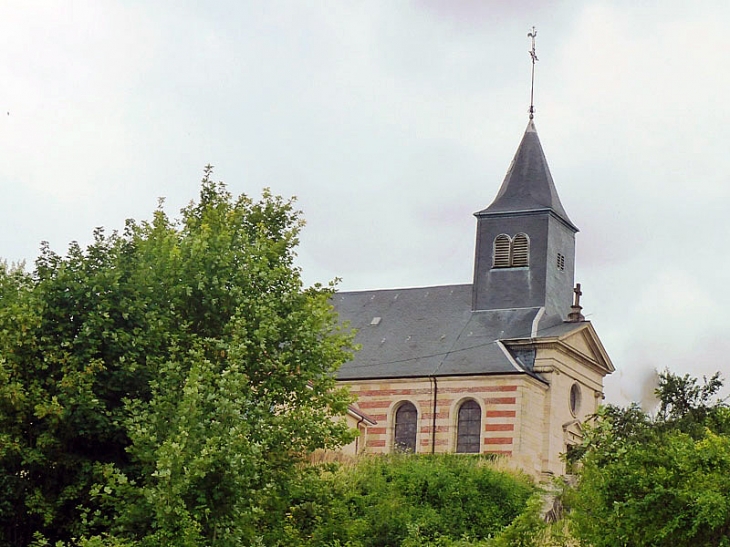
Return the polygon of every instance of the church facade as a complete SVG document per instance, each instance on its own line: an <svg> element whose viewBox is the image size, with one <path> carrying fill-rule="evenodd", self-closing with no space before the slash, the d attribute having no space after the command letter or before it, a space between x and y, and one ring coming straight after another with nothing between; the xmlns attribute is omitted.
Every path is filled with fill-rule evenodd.
<svg viewBox="0 0 730 547"><path fill-rule="evenodd" d="M347 416L362 433L356 443L345 449L352 453L415 452L495 453L509 457L521 468L537 477L563 474L566 466L560 456L581 440L581 423L596 410L603 396L603 378L615 370L592 324L581 315L580 288L574 284L576 226L571 222L559 199L532 118L493 203L478 213L473 284L337 293L332 301L341 319L357 330L356 341L362 348L338 373L338 380L348 385L357 399Z"/></svg>

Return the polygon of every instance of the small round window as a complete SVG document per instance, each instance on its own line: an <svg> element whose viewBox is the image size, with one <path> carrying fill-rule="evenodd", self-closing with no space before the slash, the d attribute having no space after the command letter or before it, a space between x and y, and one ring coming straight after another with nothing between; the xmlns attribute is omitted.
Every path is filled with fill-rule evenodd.
<svg viewBox="0 0 730 547"><path fill-rule="evenodd" d="M571 386L570 393L570 409L572 414L575 415L577 414L580 408L581 402L581 392L580 387L576 382Z"/></svg>

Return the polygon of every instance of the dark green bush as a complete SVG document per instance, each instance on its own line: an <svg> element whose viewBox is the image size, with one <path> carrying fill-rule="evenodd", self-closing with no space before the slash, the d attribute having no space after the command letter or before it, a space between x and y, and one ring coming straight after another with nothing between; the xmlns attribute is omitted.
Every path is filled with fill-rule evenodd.
<svg viewBox="0 0 730 547"><path fill-rule="evenodd" d="M494 469L486 457L447 455L426 456L396 455L364 459L353 465L338 465L314 466L306 470L303 478L290 488L289 507L284 518L283 530L277 533L283 544L298 545L369 547L408 545L449 545L452 541L467 539L476 541L492 537L513 521L525 509L526 501L536 489L528 477ZM274 544L272 536L266 544Z"/></svg>

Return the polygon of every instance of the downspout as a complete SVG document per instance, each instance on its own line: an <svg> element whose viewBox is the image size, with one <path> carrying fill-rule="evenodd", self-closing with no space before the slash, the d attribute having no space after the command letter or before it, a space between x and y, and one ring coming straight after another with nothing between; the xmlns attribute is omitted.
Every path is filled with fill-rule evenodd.
<svg viewBox="0 0 730 547"><path fill-rule="evenodd" d="M358 422L357 421L356 428L358 432L358 435L355 440L355 456L359 455L359 446L360 430L360 426L366 417L362 416Z"/></svg>
<svg viewBox="0 0 730 547"><path fill-rule="evenodd" d="M438 386L437 381L435 376L430 376L429 378L433 384L433 392L432 415L432 421L431 444L431 454L435 454L436 436L436 416L437 404Z"/></svg>

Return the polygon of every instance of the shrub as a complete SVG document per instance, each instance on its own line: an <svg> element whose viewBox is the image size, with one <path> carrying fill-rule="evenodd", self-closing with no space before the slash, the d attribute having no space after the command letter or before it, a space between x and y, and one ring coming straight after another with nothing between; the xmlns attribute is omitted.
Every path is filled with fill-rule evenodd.
<svg viewBox="0 0 730 547"><path fill-rule="evenodd" d="M524 510L528 499L536 490L530 479L524 475L495 470L489 458L457 455L394 455L363 459L353 465L331 464L309 468L300 482L291 489L289 507L281 535L283 545L318 545L363 547L432 545L436 546L465 545L492 537L508 525Z"/></svg>

